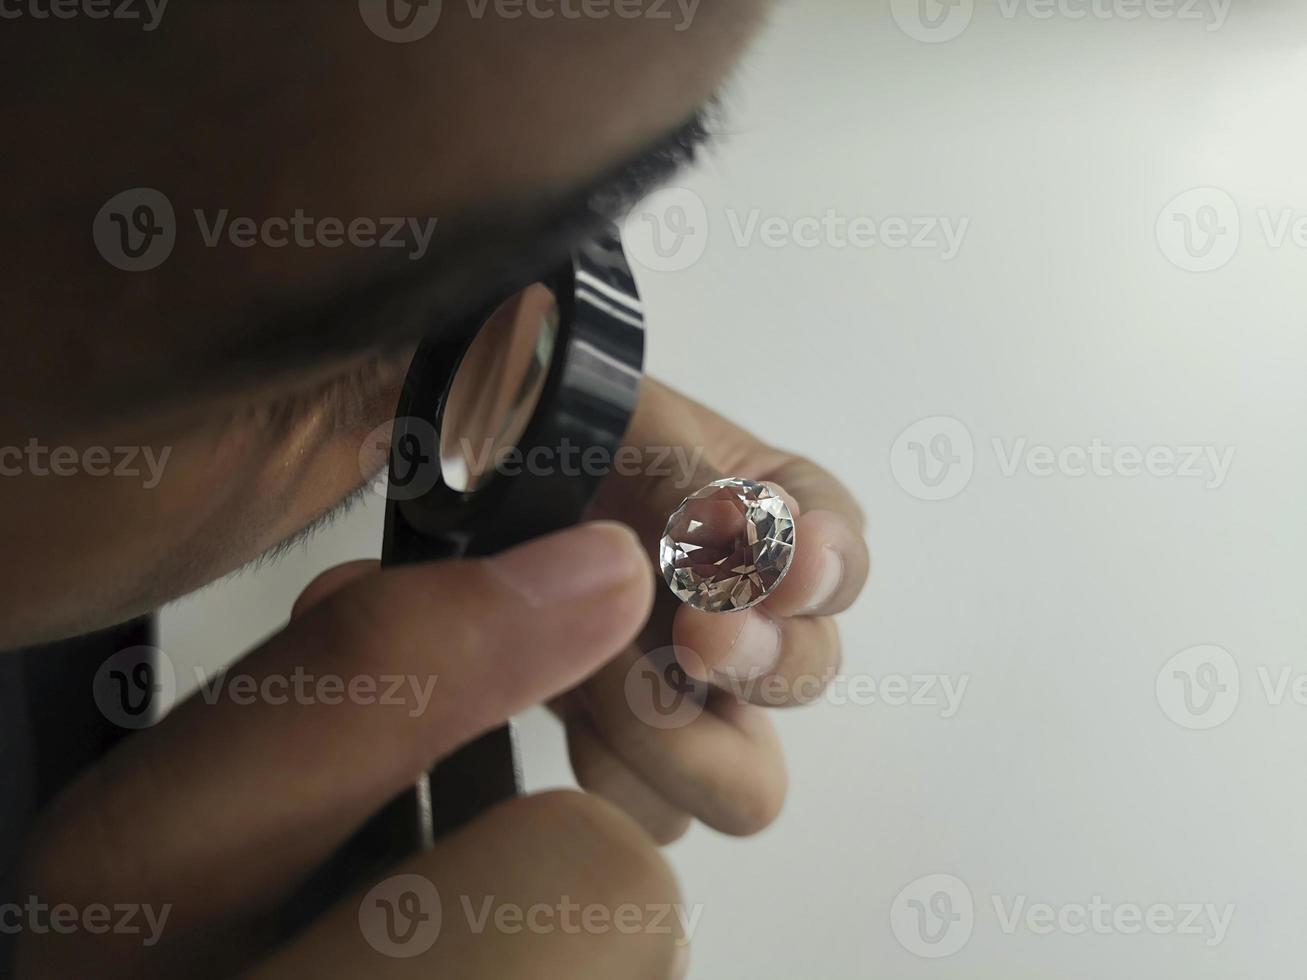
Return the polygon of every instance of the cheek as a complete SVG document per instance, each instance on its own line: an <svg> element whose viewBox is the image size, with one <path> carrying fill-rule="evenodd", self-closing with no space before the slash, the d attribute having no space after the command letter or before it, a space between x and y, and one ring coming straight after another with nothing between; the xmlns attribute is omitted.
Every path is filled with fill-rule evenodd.
<svg viewBox="0 0 1307 980"><path fill-rule="evenodd" d="M174 539L200 567L200 585L245 564L312 523L373 477L385 459L387 429L378 435L377 430L391 413L379 410L375 418L361 419L344 428L331 427L322 420L310 420L281 438L269 441L256 434L251 438L234 437L219 453L201 452L184 456L166 505Z"/></svg>
<svg viewBox="0 0 1307 980"><path fill-rule="evenodd" d="M239 568L320 517L374 474L366 468L385 459L384 440L370 437L386 416L331 431L314 420L275 440L260 432L233 432L216 444L211 436L178 439L170 444L135 448L133 457L116 452L111 472L25 473L0 479L0 534L6 542L6 562L0 569L0 648L49 640L101 628L150 611Z"/></svg>
<svg viewBox="0 0 1307 980"><path fill-rule="evenodd" d="M0 481L0 525L6 545L6 561L0 568L0 627L4 646L55 639L103 627L153 608L146 602L155 596L156 568L170 565L175 575L189 564L183 548L189 523L178 520L182 509L174 482L182 468L176 447L158 446L114 450L115 463L108 474L83 464L76 472L55 473L40 465L29 465L22 475Z"/></svg>

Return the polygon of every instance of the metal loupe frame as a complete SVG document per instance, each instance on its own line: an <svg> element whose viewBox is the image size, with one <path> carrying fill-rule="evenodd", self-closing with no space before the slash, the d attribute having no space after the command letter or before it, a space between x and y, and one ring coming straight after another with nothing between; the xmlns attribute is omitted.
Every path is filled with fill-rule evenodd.
<svg viewBox="0 0 1307 980"><path fill-rule="evenodd" d="M388 509L382 562L398 564L448 557L482 557L576 524L595 496L603 474L574 464L587 453L610 462L621 444L634 412L643 375L644 321L636 286L615 231L578 249L571 263L544 284L553 292L559 308L559 324L549 371L537 406L517 446L527 463L510 474L496 472L486 485L468 493L449 488L439 470L439 436L451 387L478 329L500 305L493 304L448 339L429 341L419 350L405 386L394 437L391 478L413 480L412 460L400 456L416 446L433 458L422 485L435 484L414 499L393 499ZM544 450L542 465L531 464L532 450ZM431 424L435 424L436 444L431 446Z"/></svg>
<svg viewBox="0 0 1307 980"><path fill-rule="evenodd" d="M578 524L593 500L608 467L560 466L564 451L581 460L599 458L611 464L626 434L637 403L643 375L645 337L642 304L615 227L578 248L565 268L541 282L552 290L559 309L557 336L539 402L517 446L530 461L532 449L545 449L547 465L525 465L509 473L497 472L476 491L458 492L445 483L440 467L440 432L454 379L481 327L511 294L426 341L415 355L398 408L390 466L391 492L387 503L382 563L390 567L454 558L487 556ZM424 848L494 806L522 793L512 726L489 733L445 759L369 821L328 863L306 881L288 907L286 925L293 930L374 875ZM440 623L432 623L432 647L439 645Z"/></svg>

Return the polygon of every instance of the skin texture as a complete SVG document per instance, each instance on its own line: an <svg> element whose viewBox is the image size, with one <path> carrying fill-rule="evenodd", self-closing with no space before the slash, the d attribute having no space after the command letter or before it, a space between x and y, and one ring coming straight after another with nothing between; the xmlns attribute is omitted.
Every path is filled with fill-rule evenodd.
<svg viewBox="0 0 1307 980"><path fill-rule="evenodd" d="M703 450L695 474L609 477L591 524L494 559L381 572L366 562L333 570L306 589L284 630L239 663L254 678L283 677L302 667L343 677L439 676L429 706L187 703L81 778L44 814L27 850L26 891L47 902L171 904L163 940L146 949L135 936L21 934L19 977L116 976L679 976L688 955L677 933L472 934L458 913L458 898L495 894L501 901L669 905L679 897L655 843L676 840L694 818L728 834L754 834L777 818L787 789L782 753L763 708L725 690L745 662L751 679L777 679L769 708L811 701L839 664L834 616L854 602L869 572L862 515L848 492L818 466L773 447L651 380L627 444ZM0 571L0 649L114 624L222 577L312 523L373 474L359 454L392 413L411 347L359 335L356 350L303 351L298 366L245 377L217 356L268 316L377 274L376 258L343 249L208 249L186 240L159 270L126 275L97 255L88 231L103 202L127 187L164 187L180 213L197 206L253 215L523 215L584 185L680 125L729 77L764 9L750 0L704 2L689 31L658 20L474 19L464 4L447 3L439 28L419 45L386 44L363 28L355 4L216 2L178 6L154 35L104 21L7 22L0 61L19 139L0 167L15 193L0 232L7 313L0 358L13 367L0 394L0 446L147 447L166 463L158 479L24 474L0 479L0 524L8 560ZM363 940L355 895L288 944L274 943L268 929L278 903L366 819L434 760L527 707L550 702L566 723L578 778L590 793L553 795L506 805L404 868L437 884L448 913L439 942L415 959L384 958ZM684 494L725 474L776 482L801 514L796 565L780 591L747 616L710 617L677 607L654 583L656 538ZM693 723L668 731L648 725L623 691L633 666L672 643L688 650L683 668L715 690Z"/></svg>
<svg viewBox="0 0 1307 980"><path fill-rule="evenodd" d="M167 264L150 274L124 274L100 258L87 232L102 204L126 187L166 187L177 208L229 209L233 215L449 216L524 205L590 178L675 126L710 96L730 71L761 9L739 0L703 7L690 32L656 20L478 20L452 2L427 44L383 43L365 27L354 4L238 2L178 5L159 37L100 21L6 22L7 75L17 79L15 154L4 163L8 185L26 188L7 213L0 283L8 307L0 360L11 368L0 398L0 446L142 446L172 450L165 482L148 494L114 479L5 479L0 488L10 562L1 584L7 597L0 648L54 638L132 617L233 570L318 516L363 482L357 459L362 438L385 419L403 375L403 351L345 420L307 409L292 427L266 425L274 405L358 367L348 358L308 364L252 389L238 378L177 403L169 386L174 378L203 378L215 352L256 318L288 307L331 280L367 276L375 256L327 248L205 248L198 233L184 238ZM82 549L79 589L70 590L61 549L51 547L42 513L57 513ZM101 421L129 391L156 391L159 406L106 431ZM120 138L125 119L151 142ZM89 78L103 79L94 100L85 97ZM225 54L248 47L252 54L234 62Z"/></svg>

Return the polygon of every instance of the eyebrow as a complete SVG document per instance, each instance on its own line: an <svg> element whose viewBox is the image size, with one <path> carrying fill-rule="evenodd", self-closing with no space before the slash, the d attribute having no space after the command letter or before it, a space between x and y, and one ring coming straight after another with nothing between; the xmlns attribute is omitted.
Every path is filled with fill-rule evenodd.
<svg viewBox="0 0 1307 980"><path fill-rule="evenodd" d="M682 125L594 180L551 198L517 201L483 212L442 219L430 252L416 262L401 258L376 269L367 278L289 301L281 311L249 319L255 326L232 332L205 360L203 376L184 379L192 389L225 381L251 384L291 372L369 352L385 353L455 328L470 315L526 284L553 273L576 245L610 225L644 197L694 161L712 138L710 124L716 105L711 102Z"/></svg>

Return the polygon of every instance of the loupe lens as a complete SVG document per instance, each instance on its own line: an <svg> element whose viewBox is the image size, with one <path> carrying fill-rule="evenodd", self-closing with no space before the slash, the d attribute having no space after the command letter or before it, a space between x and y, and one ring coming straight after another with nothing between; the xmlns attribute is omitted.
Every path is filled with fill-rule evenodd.
<svg viewBox="0 0 1307 980"><path fill-rule="evenodd" d="M502 304L482 326L458 368L444 411L440 447L442 477L447 486L459 493L473 493L485 487L493 478L505 452L516 448L539 404L556 347L559 324L559 308L554 292L539 282L527 287Z"/></svg>

